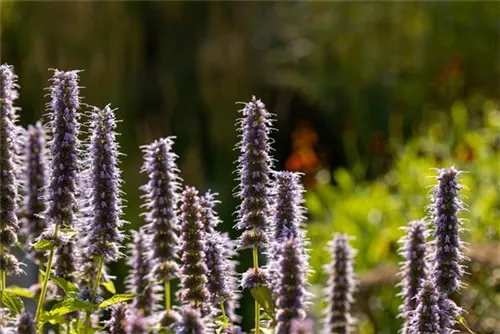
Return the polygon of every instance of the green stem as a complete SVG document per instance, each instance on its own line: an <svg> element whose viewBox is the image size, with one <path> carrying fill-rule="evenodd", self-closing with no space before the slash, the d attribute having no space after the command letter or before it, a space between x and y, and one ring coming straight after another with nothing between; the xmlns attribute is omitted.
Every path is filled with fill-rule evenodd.
<svg viewBox="0 0 500 334"><path fill-rule="evenodd" d="M222 314L224 321L224 325L223 325L224 327L223 328L225 329L229 327L229 322L225 312L224 302L221 302L220 305L220 309L221 307Z"/></svg>
<svg viewBox="0 0 500 334"><path fill-rule="evenodd" d="M50 250L50 252L45 272L44 277L42 288L39 299L37 307L35 319L35 323L38 323L43 310L44 303L48 284L53 260L55 251L55 247L53 245ZM54 239L57 239L57 235L59 230L59 225L57 224L54 231Z"/></svg>
<svg viewBox="0 0 500 334"><path fill-rule="evenodd" d="M259 334L260 332L260 307L259 303L255 300L255 334ZM254 269L257 270L259 266L258 261L258 250L257 246L254 246L253 251L253 255Z"/></svg>
<svg viewBox="0 0 500 334"><path fill-rule="evenodd" d="M93 290L93 297L95 297L97 293L98 288L100 284L103 266L104 264L104 256L100 256L99 259L99 264L96 279L94 283ZM84 329L83 334L87 334L89 329L90 324L91 312L87 310L84 325Z"/></svg>
<svg viewBox="0 0 500 334"><path fill-rule="evenodd" d="M170 284L170 280L165 280L164 285L165 303L165 310L167 311L171 309L171 299Z"/></svg>
<svg viewBox="0 0 500 334"><path fill-rule="evenodd" d="M2 310L2 318L3 316L3 308L1 307L3 300L3 291L5 290L6 286L6 276L5 272L1 269L0 270L0 310ZM0 257L3 253L3 248L4 248L1 244L0 246Z"/></svg>

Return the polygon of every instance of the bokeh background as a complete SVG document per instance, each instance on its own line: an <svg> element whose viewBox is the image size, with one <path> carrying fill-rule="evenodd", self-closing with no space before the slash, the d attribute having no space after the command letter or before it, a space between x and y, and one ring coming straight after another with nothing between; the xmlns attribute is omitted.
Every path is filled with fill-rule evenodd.
<svg viewBox="0 0 500 334"><path fill-rule="evenodd" d="M234 125L240 103L258 95L276 116L274 138L276 168L304 172L309 214L308 228L313 247L311 289L317 296L310 315L317 320L321 315L321 287L326 281L321 265L330 259L323 247L335 230L355 235L354 245L358 250L356 266L360 281L356 314L360 333L396 333L399 327L396 276L399 228L409 220L425 217L435 168L454 165L467 172L462 177L466 205L464 238L469 242L468 287L455 296L467 311L467 323L477 333L500 333L500 110L500 2L207 2L75 1L55 2L1 1L0 61L14 65L19 76L21 123L25 125L43 116L50 69L81 69L84 102L101 107L110 102L118 111L123 152L123 172L128 228L141 226L139 188L146 180L139 172L142 157L138 147L160 136L177 135L175 147L185 183L220 193L218 210L225 223L221 226L235 237L233 213L239 202L233 197L237 134ZM118 290L122 291L127 268L122 260L112 267ZM245 317L242 325L248 329L253 320L249 295L245 294L241 312ZM241 271L249 265L249 254L241 254Z"/></svg>

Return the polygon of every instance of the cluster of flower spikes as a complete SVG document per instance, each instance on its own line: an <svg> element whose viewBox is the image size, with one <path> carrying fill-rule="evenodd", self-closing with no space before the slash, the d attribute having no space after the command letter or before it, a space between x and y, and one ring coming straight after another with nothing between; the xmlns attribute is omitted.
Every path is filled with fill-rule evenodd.
<svg viewBox="0 0 500 334"><path fill-rule="evenodd" d="M158 300L157 291L157 286L151 283L149 272L150 273L152 267L150 258L147 255L148 248L150 244L146 234L142 228L140 231L132 231L133 242L129 245L130 255L129 253L128 263L130 270L127 279L127 286L128 292L137 295L132 304L133 309L140 311L147 317L151 316L155 311L156 305Z"/></svg>
<svg viewBox="0 0 500 334"><path fill-rule="evenodd" d="M179 173L176 163L177 155L172 150L174 136L157 140L150 144L143 147L144 155L144 163L141 171L148 175L148 183L141 187L144 193L146 211L144 215L147 223L146 231L151 237L151 250L149 255L153 262L152 272L156 280L165 281L174 279L179 276L179 268L177 264L179 248L177 206L179 199L180 180Z"/></svg>
<svg viewBox="0 0 500 334"><path fill-rule="evenodd" d="M353 294L355 287L355 281L353 271L353 251L349 245L347 236L336 233L330 244L330 252L332 256L331 264L327 264L325 268L329 276L326 290L327 306L323 327L323 332L326 334L334 333L343 334L351 333L353 320L351 314L351 310L353 302Z"/></svg>
<svg viewBox="0 0 500 334"><path fill-rule="evenodd" d="M38 122L34 125L29 125L26 132L24 148L25 168L23 169L25 193L23 209L22 210L24 236L25 234L28 240L33 240L39 237L45 230L47 226L46 220L43 215L47 209L46 190L48 175L46 156L46 135L41 123L42 122ZM31 252L35 260L40 263L43 263L45 259L44 252L33 249Z"/></svg>
<svg viewBox="0 0 500 334"><path fill-rule="evenodd" d="M400 239L401 246L400 253L405 259L401 269L400 275L402 279L401 284L402 290L400 294L404 300L401 306L401 314L404 321L402 330L402 334L409 334L410 327L413 313L417 306L416 296L423 282L427 277L428 273L427 256L427 245L426 241L427 235L427 227L425 221L421 220L416 220L408 223L405 229L406 235Z"/></svg>
<svg viewBox="0 0 500 334"><path fill-rule="evenodd" d="M211 313L211 308L209 304L209 293L207 289L207 278L208 270L205 261L205 250L204 227L201 220L201 210L198 192L194 187L187 186L182 193L181 208L180 207L181 238L181 251L182 255L181 280L181 289L179 292L180 299L184 307L189 307L199 310L202 316L206 316Z"/></svg>
<svg viewBox="0 0 500 334"><path fill-rule="evenodd" d="M437 184L434 188L432 199L433 203L431 207L431 215L434 225L434 238L432 260L433 266L432 271L432 275L435 286L440 294L438 301L438 305L440 312L440 334L447 334L453 332L453 326L456 322L456 318L462 310L447 296L460 288L461 283L460 281L464 273L462 262L465 258L462 252L463 245L460 236L462 222L458 215L463 209L463 204L460 192L462 188L458 181L458 176L462 173L453 167L438 170L437 180Z"/></svg>
<svg viewBox="0 0 500 334"><path fill-rule="evenodd" d="M16 124L17 118L16 110L14 103L18 96L16 85L17 78L11 65L2 64L0 67L0 181L0 210L1 214L0 219L0 243L1 247L0 258L0 270L10 274L18 275L22 272L18 260L8 251L17 241L17 235L19 228L19 222L16 214L18 209L18 183L16 171L18 147L17 138L19 130Z"/></svg>
<svg viewBox="0 0 500 334"><path fill-rule="evenodd" d="M122 208L120 187L121 183L120 175L121 173L118 167L118 144L116 138L116 122L114 111L108 105L102 109L94 108L91 119L90 127L92 132L89 147L89 160L88 181L89 193L87 197L90 203L89 207L92 211L88 224L86 235L87 252L91 257L98 258L103 257L106 262L114 262L120 257L119 243L124 239L121 230L123 224L122 217Z"/></svg>

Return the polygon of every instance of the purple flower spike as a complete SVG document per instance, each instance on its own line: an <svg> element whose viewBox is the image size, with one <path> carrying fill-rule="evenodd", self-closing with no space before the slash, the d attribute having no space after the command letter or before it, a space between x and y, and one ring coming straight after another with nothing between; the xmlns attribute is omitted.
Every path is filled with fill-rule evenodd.
<svg viewBox="0 0 500 334"><path fill-rule="evenodd" d="M16 333L19 334L35 334L37 333L36 329L36 325L34 319L30 313L24 312L18 317L16 325L16 329L17 329Z"/></svg>
<svg viewBox="0 0 500 334"><path fill-rule="evenodd" d="M107 324L108 329L109 327L110 334L126 334L125 328L128 316L129 317L127 304L123 303L119 303L111 306L111 318Z"/></svg>
<svg viewBox="0 0 500 334"><path fill-rule="evenodd" d="M426 278L428 269L426 260L427 256L426 245L426 239L427 235L426 224L423 220L417 220L409 223L406 229L407 234L399 240L402 245L400 253L405 259L400 274L402 278L401 284L402 288L401 295L403 299L403 304L401 310L404 321L402 334L408 334L411 317L411 313L415 310L417 302L415 298L419 290L422 283Z"/></svg>
<svg viewBox="0 0 500 334"><path fill-rule="evenodd" d="M305 288L308 269L307 263L304 259L300 241L297 239L288 239L284 240L278 257L278 278L276 283L277 289L277 310L276 317L277 323L276 330L276 334L289 334L291 327L292 319L304 319L306 315L305 307L307 294Z"/></svg>
<svg viewBox="0 0 500 334"><path fill-rule="evenodd" d="M141 312L137 310L132 310L129 315L126 322L125 333L128 334L148 334L148 332L146 320L143 316Z"/></svg>
<svg viewBox="0 0 500 334"><path fill-rule="evenodd" d="M291 325L290 334L313 334L314 332L314 324L312 320L310 319L300 319L302 320L297 319L293 319Z"/></svg>
<svg viewBox="0 0 500 334"><path fill-rule="evenodd" d="M181 281L181 286L180 297L183 305L189 306L193 308L201 309L203 315L207 315L209 295L207 288L207 276L208 270L204 262L205 258L204 225L203 227L200 213L201 209L199 202L198 192L195 188L187 186L182 194L181 217L180 215L181 229L181 250L182 254Z"/></svg>
<svg viewBox="0 0 500 334"><path fill-rule="evenodd" d="M190 308L185 306L182 311L182 317L178 324L177 328L175 332L177 334L204 334L206 333L204 324L201 316L199 312L195 309Z"/></svg>
<svg viewBox="0 0 500 334"><path fill-rule="evenodd" d="M149 275L152 265L147 253L149 245L146 235L142 229L140 232L132 231L133 241L134 242L129 245L130 253L128 264L130 268L129 275L127 279L128 288L128 292L137 295L134 300L132 307L135 309L143 312L144 316L148 317L154 313L156 304L158 300L156 293L156 287L151 283Z"/></svg>
<svg viewBox="0 0 500 334"><path fill-rule="evenodd" d="M9 65L4 64L0 66L0 181L0 213L0 242L4 249L0 254L0 269L8 274L13 274L17 275L21 273L17 259L9 253L9 249L17 242L17 235L19 228L19 224L16 212L18 208L18 196L17 192L18 186L18 181L16 177L17 143L17 137L19 130L16 124L17 118L16 108L14 106L14 101L18 96L16 88L17 77L13 71L13 67Z"/></svg>
<svg viewBox="0 0 500 334"><path fill-rule="evenodd" d="M91 125L92 134L89 149L89 160L90 165L88 173L89 200L91 213L89 218L86 243L89 256L96 258L103 256L107 262L112 262L117 260L120 254L119 249L119 243L124 239L121 230L123 223L121 218L122 210L120 186L121 182L118 164L118 145L116 139L116 122L114 112L109 105L102 109L95 108L92 114Z"/></svg>
<svg viewBox="0 0 500 334"><path fill-rule="evenodd" d="M55 275L68 281L75 283L75 273L77 272L77 268L79 268L79 258L76 256L77 252L75 242L72 238L67 240L63 240L58 246L55 253L54 267Z"/></svg>
<svg viewBox="0 0 500 334"><path fill-rule="evenodd" d="M231 276L229 261L230 261L229 256L232 252L233 246L232 241L225 235L215 232L211 234L207 234L205 249L205 262L208 269L208 275L207 288L210 294L210 302L214 308L219 308L219 304L231 296L230 285L229 281Z"/></svg>
<svg viewBox="0 0 500 334"><path fill-rule="evenodd" d="M242 117L239 121L241 136L241 140L238 146L241 152L238 169L240 184L237 196L243 200L238 211L238 219L237 228L244 231L239 242L239 249L260 247L267 243L266 231L269 227L270 211L270 175L273 163L269 154L271 149L269 135L271 130L272 118L262 102L254 97L246 104L242 111Z"/></svg>
<svg viewBox="0 0 500 334"><path fill-rule="evenodd" d="M220 202L215 199L218 194L208 192L200 198L200 202L202 223L204 227L205 232L209 235L215 232L215 228L220 222L220 220L216 213L214 209L215 205Z"/></svg>
<svg viewBox="0 0 500 334"><path fill-rule="evenodd" d="M52 99L49 125L51 129L52 138L50 142L51 164L51 176L48 191L48 201L49 205L46 216L54 223L66 227L71 227L75 225L75 214L78 177L81 165L80 156L80 144L78 137L80 127L79 120L80 116L79 112L80 102L78 80L78 71L71 71L65 72L56 70L51 80L52 84L50 88Z"/></svg>
<svg viewBox="0 0 500 334"><path fill-rule="evenodd" d="M170 137L160 139L148 145L143 147L144 155L144 163L142 168L142 172L146 173L149 179L148 183L141 188L144 192L145 204L146 212L144 213L147 224L146 229L147 233L151 236L151 249L150 256L153 262L153 274L159 281L171 280L177 278L179 274L179 268L177 264L179 248L177 206L179 200L180 178L176 163L177 155L172 152L173 141L174 137Z"/></svg>
<svg viewBox="0 0 500 334"><path fill-rule="evenodd" d="M355 288L355 281L353 275L353 251L349 245L347 236L336 233L331 243L332 262L326 266L329 277L326 291L327 295L327 304L326 317L324 321L323 330L325 334L337 333L342 334L352 333L352 325L354 321L351 315L351 308L354 301L352 295Z"/></svg>
<svg viewBox="0 0 500 334"><path fill-rule="evenodd" d="M433 334L440 333L438 300L439 298L439 294L432 280L426 278L423 282L416 299L417 306L412 317L411 326L408 333L415 334Z"/></svg>

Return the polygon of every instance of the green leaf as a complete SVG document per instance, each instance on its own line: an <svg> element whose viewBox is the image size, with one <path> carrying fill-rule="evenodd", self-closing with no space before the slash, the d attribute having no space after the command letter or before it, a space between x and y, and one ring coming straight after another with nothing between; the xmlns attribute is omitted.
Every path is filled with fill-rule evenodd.
<svg viewBox="0 0 500 334"><path fill-rule="evenodd" d="M137 296L134 294L117 294L99 304L98 308L103 308L116 304L120 302L129 300L134 298Z"/></svg>
<svg viewBox="0 0 500 334"><path fill-rule="evenodd" d="M258 288L251 289L251 293L254 299L255 299L268 315L274 318L275 311L275 307L274 303L272 299L272 293L270 289L266 287L256 287Z"/></svg>
<svg viewBox="0 0 500 334"><path fill-rule="evenodd" d="M2 294L2 305L6 307L15 315L17 315L21 313L24 308L24 304L21 298L12 292L8 290L4 290Z"/></svg>
<svg viewBox="0 0 500 334"><path fill-rule="evenodd" d="M113 282L111 281L107 281L109 282L101 282L101 285L109 292L114 295L115 293L116 295L116 289Z"/></svg>
<svg viewBox="0 0 500 334"><path fill-rule="evenodd" d="M33 245L34 248L38 250L49 250L53 248L53 245L51 241L47 240L41 240L39 241Z"/></svg>
<svg viewBox="0 0 500 334"><path fill-rule="evenodd" d="M13 294L18 296L27 298L32 299L35 297L33 293L33 292L26 288L24 288L17 286L11 286L7 288L6 291L13 293Z"/></svg>
<svg viewBox="0 0 500 334"><path fill-rule="evenodd" d="M58 318L66 314L76 311L88 311L92 312L97 309L97 305L92 303L85 302L74 298L69 298L57 304L49 311L44 313L42 320L43 323L57 321Z"/></svg>
<svg viewBox="0 0 500 334"><path fill-rule="evenodd" d="M469 333L474 334L476 333L472 331L469 327L465 319L466 318L462 318L464 317L460 315L457 318L457 320Z"/></svg>
<svg viewBox="0 0 500 334"><path fill-rule="evenodd" d="M67 294L69 294L72 292L77 292L80 290L79 289L75 284L64 279L56 276L51 275L50 277L53 282L59 287Z"/></svg>

